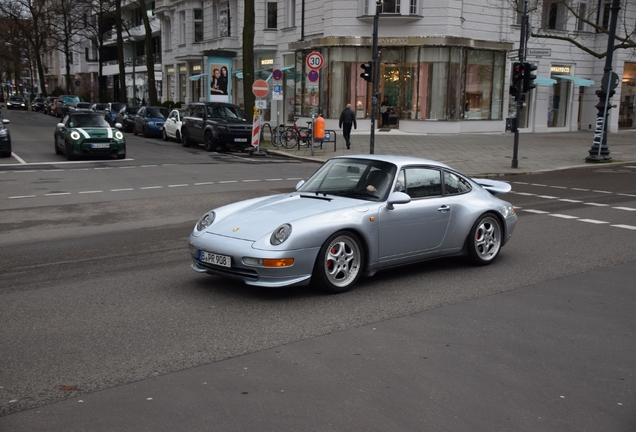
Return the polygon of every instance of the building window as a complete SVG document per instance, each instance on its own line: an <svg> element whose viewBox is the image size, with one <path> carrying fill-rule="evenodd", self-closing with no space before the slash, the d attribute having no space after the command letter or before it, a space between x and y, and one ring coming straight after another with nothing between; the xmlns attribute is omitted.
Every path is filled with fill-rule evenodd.
<svg viewBox="0 0 636 432"><path fill-rule="evenodd" d="M543 7L542 28L553 30L566 30L567 10L564 4L561 0L544 0Z"/></svg>
<svg viewBox="0 0 636 432"><path fill-rule="evenodd" d="M219 20L219 37L231 37L231 29L230 10L228 2L225 2L220 5Z"/></svg>
<svg viewBox="0 0 636 432"><path fill-rule="evenodd" d="M267 2L267 9L266 13L267 15L266 28L269 29L276 29L277 27L277 2Z"/></svg>
<svg viewBox="0 0 636 432"><path fill-rule="evenodd" d="M181 11L179 14L179 44L182 45L186 43L186 26L185 11Z"/></svg>
<svg viewBox="0 0 636 432"><path fill-rule="evenodd" d="M201 42L203 39L203 13L202 9L193 9L194 19L194 42Z"/></svg>
<svg viewBox="0 0 636 432"><path fill-rule="evenodd" d="M410 0L409 14L414 15L418 14L418 0Z"/></svg>
<svg viewBox="0 0 636 432"><path fill-rule="evenodd" d="M400 14L400 1L402 0L384 0L382 3L382 13L385 14Z"/></svg>
<svg viewBox="0 0 636 432"><path fill-rule="evenodd" d="M287 0L286 5L285 15L286 19L285 24L286 27L295 27L295 15L296 13L295 8L295 4L296 0Z"/></svg>
<svg viewBox="0 0 636 432"><path fill-rule="evenodd" d="M172 37L171 20L167 18L164 22L164 37L165 49L167 50L172 49Z"/></svg>
<svg viewBox="0 0 636 432"><path fill-rule="evenodd" d="M584 20L587 19L587 4L585 3L579 3L577 13L578 17L577 18L577 31L588 31L588 27Z"/></svg>
<svg viewBox="0 0 636 432"><path fill-rule="evenodd" d="M604 28L609 30L611 11L611 0L606 0L603 2L602 19L600 25Z"/></svg>

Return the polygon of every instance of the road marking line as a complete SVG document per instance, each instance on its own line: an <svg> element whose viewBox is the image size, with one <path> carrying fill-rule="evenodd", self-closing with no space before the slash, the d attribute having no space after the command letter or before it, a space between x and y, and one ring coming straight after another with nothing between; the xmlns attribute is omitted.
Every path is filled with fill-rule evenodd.
<svg viewBox="0 0 636 432"><path fill-rule="evenodd" d="M586 205L600 207L605 207L609 206L609 204L605 204L597 203L590 202L590 203L585 202L582 204Z"/></svg>
<svg viewBox="0 0 636 432"><path fill-rule="evenodd" d="M97 167L93 169L97 170L109 170L114 168L112 167Z"/></svg>
<svg viewBox="0 0 636 432"><path fill-rule="evenodd" d="M616 195L631 197L636 197L636 195L632 194L619 193Z"/></svg>
<svg viewBox="0 0 636 432"><path fill-rule="evenodd" d="M132 191L135 189L131 188L124 188L120 189L113 189L109 190L112 192L127 191Z"/></svg>
<svg viewBox="0 0 636 432"><path fill-rule="evenodd" d="M34 198L37 196L35 195L27 195L25 196L16 196L8 197L8 199L15 199L30 198Z"/></svg>
<svg viewBox="0 0 636 432"><path fill-rule="evenodd" d="M131 169L136 167L134 166L122 166L124 167L119 167L117 168L124 169Z"/></svg>
<svg viewBox="0 0 636 432"><path fill-rule="evenodd" d="M265 181L281 181L284 179L280 178L278 179L265 179Z"/></svg>
<svg viewBox="0 0 636 432"><path fill-rule="evenodd" d="M561 186L550 186L551 188L562 189L568 189L567 187Z"/></svg>
<svg viewBox="0 0 636 432"><path fill-rule="evenodd" d="M303 180L303 178L286 178L286 180L290 181L297 180Z"/></svg>
<svg viewBox="0 0 636 432"><path fill-rule="evenodd" d="M205 185L211 185L215 183L213 182L201 182L199 183L195 183L196 186Z"/></svg>
<svg viewBox="0 0 636 432"><path fill-rule="evenodd" d="M609 225L613 227L628 229L631 230L636 230L636 226L627 225L617 224L615 225Z"/></svg>
<svg viewBox="0 0 636 432"><path fill-rule="evenodd" d="M168 185L169 188L182 187L186 187L190 185L188 184L177 184L175 185Z"/></svg>
<svg viewBox="0 0 636 432"><path fill-rule="evenodd" d="M529 209L526 209L523 211L538 214L549 214L549 212L545 211Z"/></svg>
<svg viewBox="0 0 636 432"><path fill-rule="evenodd" d="M559 201L567 202L572 203L579 203L584 202L580 200L566 199L559 199Z"/></svg>
<svg viewBox="0 0 636 432"><path fill-rule="evenodd" d="M245 183L250 182L259 182L262 180L255 180L251 179L253 180L242 180L242 182L247 182Z"/></svg>
<svg viewBox="0 0 636 432"><path fill-rule="evenodd" d="M144 168L147 167L157 167L157 165L141 165L140 167Z"/></svg>
<svg viewBox="0 0 636 432"><path fill-rule="evenodd" d="M42 172L61 172L66 170L60 169L48 169L46 170L42 170Z"/></svg>
<svg viewBox="0 0 636 432"><path fill-rule="evenodd" d="M611 194L614 192L607 191L597 190L593 190L593 192L607 194Z"/></svg>
<svg viewBox="0 0 636 432"><path fill-rule="evenodd" d="M636 211L636 208L624 207L612 207L612 208L621 210L630 211Z"/></svg>
<svg viewBox="0 0 636 432"><path fill-rule="evenodd" d="M610 222L605 221L601 221L592 219L578 219L579 221L584 222L595 224L607 224Z"/></svg>
<svg viewBox="0 0 636 432"><path fill-rule="evenodd" d="M551 216L566 219L578 219L578 217L569 215L561 214L549 214L549 216Z"/></svg>
<svg viewBox="0 0 636 432"><path fill-rule="evenodd" d="M539 195L536 197L547 199L556 199L559 197L544 195Z"/></svg>
<svg viewBox="0 0 636 432"><path fill-rule="evenodd" d="M26 164L28 163L21 158L14 152L12 152L12 156L20 162L20 164Z"/></svg>
<svg viewBox="0 0 636 432"><path fill-rule="evenodd" d="M590 191L590 189L578 188L571 188L572 190L581 191Z"/></svg>
<svg viewBox="0 0 636 432"><path fill-rule="evenodd" d="M220 184L231 183L236 183L239 181L219 181L218 183Z"/></svg>
<svg viewBox="0 0 636 432"><path fill-rule="evenodd" d="M142 190L155 189L159 189L164 187L162 186L153 186L149 187L143 187L139 188Z"/></svg>
<svg viewBox="0 0 636 432"><path fill-rule="evenodd" d="M512 183L517 184L526 185L529 183L525 182L521 182L517 181Z"/></svg>
<svg viewBox="0 0 636 432"><path fill-rule="evenodd" d="M79 194L86 194L101 193L104 191L100 190L95 190L93 191L80 191Z"/></svg>
<svg viewBox="0 0 636 432"><path fill-rule="evenodd" d="M543 184L531 184L529 185L534 186L547 187L547 185Z"/></svg>
<svg viewBox="0 0 636 432"><path fill-rule="evenodd" d="M536 196L536 194L523 192L513 192L513 193L524 196Z"/></svg>
<svg viewBox="0 0 636 432"><path fill-rule="evenodd" d="M71 195L71 193L69 192L64 192L62 193L49 193L44 195L47 196L56 196L67 195Z"/></svg>

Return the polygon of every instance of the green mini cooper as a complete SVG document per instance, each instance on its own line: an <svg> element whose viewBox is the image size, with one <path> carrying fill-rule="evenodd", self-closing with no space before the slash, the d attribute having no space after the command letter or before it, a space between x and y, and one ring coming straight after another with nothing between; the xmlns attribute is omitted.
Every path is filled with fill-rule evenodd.
<svg viewBox="0 0 636 432"><path fill-rule="evenodd" d="M65 154L68 160L72 160L79 156L115 156L119 159L126 159L126 148L125 139L120 129L122 125L116 124L114 128L109 125L102 114L90 113L74 113L66 116L57 126L54 134L55 146L55 152L60 155Z"/></svg>

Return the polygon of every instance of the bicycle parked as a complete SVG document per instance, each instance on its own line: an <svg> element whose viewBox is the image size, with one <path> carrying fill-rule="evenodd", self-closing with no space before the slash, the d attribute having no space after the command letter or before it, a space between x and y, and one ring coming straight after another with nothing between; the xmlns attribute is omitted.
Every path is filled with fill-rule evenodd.
<svg viewBox="0 0 636 432"><path fill-rule="evenodd" d="M281 146L289 149L301 145L309 145L311 141L312 135L311 121L307 122L309 127L300 127L296 124L299 118L295 117L292 125L286 125L282 124L273 129L272 142L277 148Z"/></svg>

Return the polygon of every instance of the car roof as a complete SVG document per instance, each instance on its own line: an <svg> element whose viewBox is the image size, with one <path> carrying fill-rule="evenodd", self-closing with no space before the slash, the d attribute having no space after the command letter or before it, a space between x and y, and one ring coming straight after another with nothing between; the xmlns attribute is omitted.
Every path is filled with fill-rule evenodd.
<svg viewBox="0 0 636 432"><path fill-rule="evenodd" d="M359 154L357 155L345 155L336 157L333 159L361 159L382 161L392 163L399 167L409 165L423 165L434 166L452 169L451 167L441 162L428 159L418 158L409 156L391 155L379 155L373 154L367 155Z"/></svg>

